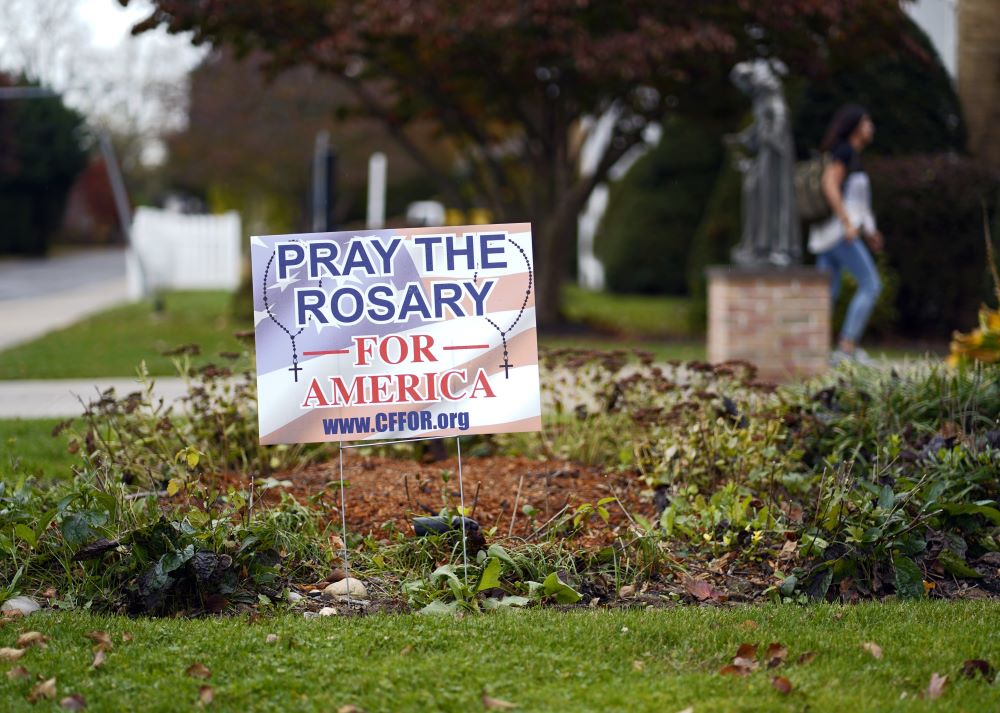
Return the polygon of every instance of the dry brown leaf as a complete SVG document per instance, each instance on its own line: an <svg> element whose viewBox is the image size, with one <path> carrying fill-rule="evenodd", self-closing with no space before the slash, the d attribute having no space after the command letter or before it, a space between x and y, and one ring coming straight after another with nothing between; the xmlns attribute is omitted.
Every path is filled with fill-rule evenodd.
<svg viewBox="0 0 1000 713"><path fill-rule="evenodd" d="M365 713L363 709L353 704L347 704L338 708L337 713Z"/></svg>
<svg viewBox="0 0 1000 713"><path fill-rule="evenodd" d="M25 653L25 649L1 647L0 650L0 661L5 662L10 662L18 660Z"/></svg>
<svg viewBox="0 0 1000 713"><path fill-rule="evenodd" d="M481 700L483 707L488 710L511 710L515 709L519 706L514 703L500 699L494 698L483 693Z"/></svg>
<svg viewBox="0 0 1000 713"><path fill-rule="evenodd" d="M632 668L636 671L640 671L644 670L645 662L642 660L637 659L632 662Z"/></svg>
<svg viewBox="0 0 1000 713"><path fill-rule="evenodd" d="M279 639L279 635L271 633L266 636L265 641L266 644L275 644Z"/></svg>
<svg viewBox="0 0 1000 713"><path fill-rule="evenodd" d="M201 708L212 703L214 699L214 691L212 687L207 685L202 685L199 689L199 697L198 704Z"/></svg>
<svg viewBox="0 0 1000 713"><path fill-rule="evenodd" d="M768 668L773 668L782 664L788 655L788 649L780 643L774 642L769 644L765 654L765 658Z"/></svg>
<svg viewBox="0 0 1000 713"><path fill-rule="evenodd" d="M19 679L30 678L30 673L26 668L22 666L17 666L7 671L6 675L8 679L14 680Z"/></svg>
<svg viewBox="0 0 1000 713"><path fill-rule="evenodd" d="M133 641L133 634L130 632L123 632L121 636L123 642L128 643Z"/></svg>
<svg viewBox="0 0 1000 713"><path fill-rule="evenodd" d="M193 677L207 679L211 677L211 671L203 664L199 662L195 662L188 667L185 671L186 675Z"/></svg>
<svg viewBox="0 0 1000 713"><path fill-rule="evenodd" d="M108 633L104 631L92 631L85 634L86 638L90 639L97 645L106 649L110 649L113 645L110 637Z"/></svg>
<svg viewBox="0 0 1000 713"><path fill-rule="evenodd" d="M864 642L861 646L861 648L869 653L876 659L881 660L883 657L883 652L881 647L877 644L873 642Z"/></svg>
<svg viewBox="0 0 1000 713"><path fill-rule="evenodd" d="M633 597L637 588L633 585L623 585L618 592L618 596L623 599Z"/></svg>
<svg viewBox="0 0 1000 713"><path fill-rule="evenodd" d="M683 583L687 591L693 596L700 601L707 601L709 600L717 602L725 601L727 597L724 593L717 589L710 583L704 580L690 578L686 578Z"/></svg>
<svg viewBox="0 0 1000 713"><path fill-rule="evenodd" d="M32 646L37 646L41 648L47 648L48 637L37 631L30 631L24 633L19 636L15 644L16 647L23 649Z"/></svg>
<svg viewBox="0 0 1000 713"><path fill-rule="evenodd" d="M56 696L56 678L52 677L36 685L29 694L27 698L28 702L33 703L39 700L46 699L54 699Z"/></svg>
<svg viewBox="0 0 1000 713"><path fill-rule="evenodd" d="M771 682L774 688L781 693L787 695L792 691L793 687L789 679L781 676L775 676Z"/></svg>
<svg viewBox="0 0 1000 713"><path fill-rule="evenodd" d="M399 655L406 655L413 651L413 646L409 644L405 646L400 650Z"/></svg>
<svg viewBox="0 0 1000 713"><path fill-rule="evenodd" d="M930 682L926 691L927 698L931 700L935 700L941 697L948 683L948 676L941 676L935 672L931 674Z"/></svg>
<svg viewBox="0 0 1000 713"><path fill-rule="evenodd" d="M75 711L86 709L86 701L83 695L78 693L74 693L62 699L59 704L63 709Z"/></svg>
<svg viewBox="0 0 1000 713"><path fill-rule="evenodd" d="M730 664L721 668L718 673L721 675L746 676L752 672L752 668L741 665Z"/></svg>
<svg viewBox="0 0 1000 713"><path fill-rule="evenodd" d="M756 621L748 619L740 623L737 627L738 628L745 631L750 631L755 630L759 627Z"/></svg>
<svg viewBox="0 0 1000 713"><path fill-rule="evenodd" d="M962 666L961 672L964 677L972 679L978 674L982 676L986 681L992 682L994 678L995 672L992 666L988 661L979 659L965 660Z"/></svg>
<svg viewBox="0 0 1000 713"><path fill-rule="evenodd" d="M816 653L812 651L808 651L800 655L797 659L797 664L807 664L811 662L815 657Z"/></svg>
<svg viewBox="0 0 1000 713"><path fill-rule="evenodd" d="M49 587L42 592L42 597L50 600L55 598L57 595L57 590L53 587Z"/></svg>
<svg viewBox="0 0 1000 713"><path fill-rule="evenodd" d="M95 655L91 668L94 669L100 668L104 664L106 655L106 650L102 646L98 646Z"/></svg>
<svg viewBox="0 0 1000 713"><path fill-rule="evenodd" d="M756 659L758 651L758 645L749 643L741 643L734 657L748 659Z"/></svg>

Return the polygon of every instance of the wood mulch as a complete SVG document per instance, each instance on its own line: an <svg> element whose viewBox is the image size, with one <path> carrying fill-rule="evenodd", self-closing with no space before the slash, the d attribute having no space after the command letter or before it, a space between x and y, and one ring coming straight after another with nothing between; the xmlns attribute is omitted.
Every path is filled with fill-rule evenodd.
<svg viewBox="0 0 1000 713"><path fill-rule="evenodd" d="M583 546L612 540L611 530L628 522L624 509L651 518L655 515L653 502L640 494L645 485L633 474L609 473L565 461L537 461L525 457L462 457L465 505L484 531L497 527L497 536L536 537L544 533L546 528L583 504L617 496L620 501L606 504L611 519L607 528L595 516L578 543ZM457 512L461 502L457 461L454 457L431 463L362 455L345 450L344 459L345 500L348 529L354 533L378 535L387 531L412 532L412 517L439 514L445 507ZM316 505L329 510L331 520L340 523L339 467L337 460L308 467L299 473L279 476L279 480L289 480L291 485L270 489L265 499L275 500L280 492L290 493L303 503L311 498ZM526 504L536 511L530 517L524 514Z"/></svg>

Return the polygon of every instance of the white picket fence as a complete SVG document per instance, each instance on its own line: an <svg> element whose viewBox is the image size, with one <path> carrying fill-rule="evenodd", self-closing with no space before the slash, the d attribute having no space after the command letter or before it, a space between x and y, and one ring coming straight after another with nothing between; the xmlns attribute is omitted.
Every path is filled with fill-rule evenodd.
<svg viewBox="0 0 1000 713"><path fill-rule="evenodd" d="M142 298L144 278L147 289L220 289L235 290L239 284L241 269L241 223L239 213L233 212L217 215L197 215L183 214L146 207L139 207L135 214L132 227L132 245L127 262L127 272L129 296L132 300Z"/></svg>

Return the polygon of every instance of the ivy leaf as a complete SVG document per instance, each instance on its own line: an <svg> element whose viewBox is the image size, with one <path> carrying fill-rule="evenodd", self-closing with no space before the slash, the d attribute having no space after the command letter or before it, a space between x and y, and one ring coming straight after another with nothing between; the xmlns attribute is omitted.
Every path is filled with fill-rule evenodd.
<svg viewBox="0 0 1000 713"><path fill-rule="evenodd" d="M910 558L903 556L895 556L893 560L895 575L895 584L898 596L905 599L919 599L925 596L922 571Z"/></svg>
<svg viewBox="0 0 1000 713"><path fill-rule="evenodd" d="M571 587L560 580L557 574L553 572L546 577L542 584L545 595L553 597L559 604L572 604L581 600L582 596Z"/></svg>
<svg viewBox="0 0 1000 713"><path fill-rule="evenodd" d="M938 560L948 572L958 577L971 578L981 578L983 575L968 565L960 556L948 549L943 549L938 556Z"/></svg>
<svg viewBox="0 0 1000 713"><path fill-rule="evenodd" d="M500 587L500 580L501 564L499 559L491 557L483 571L482 575L476 589L476 592Z"/></svg>

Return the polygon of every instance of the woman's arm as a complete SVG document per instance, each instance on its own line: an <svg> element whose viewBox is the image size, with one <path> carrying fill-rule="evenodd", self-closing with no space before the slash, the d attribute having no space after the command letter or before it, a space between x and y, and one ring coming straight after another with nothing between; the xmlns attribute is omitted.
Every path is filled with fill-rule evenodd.
<svg viewBox="0 0 1000 713"><path fill-rule="evenodd" d="M821 181L823 193L834 215L836 215L843 225L846 239L853 240L858 236L858 227L853 225L845 209L841 187L846 176L847 168L845 164L837 160L832 160L825 167Z"/></svg>

